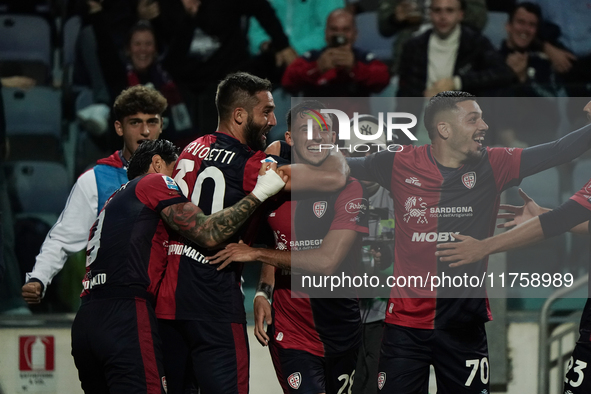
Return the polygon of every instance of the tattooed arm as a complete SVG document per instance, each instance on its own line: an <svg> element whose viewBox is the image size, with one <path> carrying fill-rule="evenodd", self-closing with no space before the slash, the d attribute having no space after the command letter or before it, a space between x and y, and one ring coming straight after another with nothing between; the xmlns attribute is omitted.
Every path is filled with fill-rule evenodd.
<svg viewBox="0 0 591 394"><path fill-rule="evenodd" d="M232 236L246 221L249 217L261 203L255 196L251 193L234 205L208 216L204 214L202 210L191 202L177 204L164 208L161 212L161 216L166 223L173 229L192 241L204 247L210 248L218 245Z"/></svg>
<svg viewBox="0 0 591 394"><path fill-rule="evenodd" d="M354 230L340 229L338 230L330 230L324 238L320 247L316 249L297 251L276 250L250 247L242 242L230 244L208 259L211 264L220 264L218 270L222 269L232 262L237 261L243 262L258 261L285 270L292 270L292 267L300 271L319 273L328 275L333 273L355 243L358 233Z"/></svg>
<svg viewBox="0 0 591 394"><path fill-rule="evenodd" d="M204 247L211 248L216 246L230 238L246 221L259 205L269 197L277 193L284 187L288 177L280 169L277 173L277 163L262 162L257 182L252 192L234 205L208 216L198 207L190 202L180 203L164 208L161 212L161 217L173 229L194 242Z"/></svg>

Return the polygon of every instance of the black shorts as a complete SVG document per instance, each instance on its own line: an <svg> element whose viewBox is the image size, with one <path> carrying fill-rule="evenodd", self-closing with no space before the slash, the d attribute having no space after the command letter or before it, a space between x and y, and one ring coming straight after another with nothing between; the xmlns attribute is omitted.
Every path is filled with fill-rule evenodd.
<svg viewBox="0 0 591 394"><path fill-rule="evenodd" d="M571 357L568 362L567 371L564 380L564 393L575 394L591 393L591 365L591 342L589 341L590 333L582 331L579 340L576 345Z"/></svg>
<svg viewBox="0 0 591 394"><path fill-rule="evenodd" d="M200 394L247 394L249 389L249 349L246 328L246 324L198 321L188 320L173 320L159 319L159 327L163 342L165 371L167 375L168 385L168 394L184 393L185 388L192 381L199 386Z"/></svg>
<svg viewBox="0 0 591 394"><path fill-rule="evenodd" d="M419 329L387 324L383 336L379 365L378 386L380 393L401 394L427 393L430 369L430 365L434 365L437 381L438 394L461 394L489 392L489 369L487 339L484 324L452 329Z"/></svg>
<svg viewBox="0 0 591 394"><path fill-rule="evenodd" d="M320 357L302 350L288 349L279 348L272 340L269 345L272 359L279 382L285 394L317 394L322 393L333 394L350 392L354 381L355 370L357 362L358 349L353 349L342 355L331 357Z"/></svg>
<svg viewBox="0 0 591 394"><path fill-rule="evenodd" d="M107 298L101 299L83 300L72 326L72 355L76 365L83 390L87 394L92 393L165 394L166 380L162 361L161 342L157 330L157 321L151 304L143 298Z"/></svg>

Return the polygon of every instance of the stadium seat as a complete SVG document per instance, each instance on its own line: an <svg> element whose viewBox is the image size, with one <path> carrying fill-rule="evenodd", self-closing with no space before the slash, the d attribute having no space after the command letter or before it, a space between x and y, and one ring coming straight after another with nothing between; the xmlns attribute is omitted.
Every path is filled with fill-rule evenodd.
<svg viewBox="0 0 591 394"><path fill-rule="evenodd" d="M79 32L81 27L82 21L80 16L73 16L66 21L63 28L63 54L62 61L64 66L73 65L75 57L75 52L76 44Z"/></svg>
<svg viewBox="0 0 591 394"><path fill-rule="evenodd" d="M40 16L28 15L0 15L0 72L2 76L23 75L36 79L38 84L48 84L52 63L51 28L47 20Z"/></svg>
<svg viewBox="0 0 591 394"><path fill-rule="evenodd" d="M505 12L488 12L488 21L482 33L488 38L496 49L500 49L502 41L506 38L506 34L505 25L508 20L508 14Z"/></svg>
<svg viewBox="0 0 591 394"><path fill-rule="evenodd" d="M391 61L394 37L386 38L380 35L378 28L377 12L365 12L361 13L356 16L356 22L358 31L357 40L355 44L356 47L369 51L375 54L378 59L385 61Z"/></svg>
<svg viewBox="0 0 591 394"><path fill-rule="evenodd" d="M45 87L36 87L26 91L10 88L2 89L3 100L5 108L6 128L6 135L10 139L11 149L11 160L60 160L61 154L62 123L61 98L61 92Z"/></svg>
<svg viewBox="0 0 591 394"><path fill-rule="evenodd" d="M7 163L8 170L9 174L8 179L8 183L12 188L11 193L14 204L15 212L18 216L51 215L55 219L64 208L71 186L70 177L64 165L54 162L32 161L17 161Z"/></svg>

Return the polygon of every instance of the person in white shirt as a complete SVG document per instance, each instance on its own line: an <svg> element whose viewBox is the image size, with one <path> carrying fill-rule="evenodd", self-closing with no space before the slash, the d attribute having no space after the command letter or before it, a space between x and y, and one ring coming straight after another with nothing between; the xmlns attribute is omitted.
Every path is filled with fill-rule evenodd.
<svg viewBox="0 0 591 394"><path fill-rule="evenodd" d="M22 297L30 304L40 303L48 286L54 277L63 267L69 255L84 249L88 241L89 231L105 202L120 186L128 181L126 169L128 160L142 141L158 139L162 131L162 114L168 105L166 99L156 90L138 85L124 90L116 99L113 108L115 119L114 125L116 133L123 138L123 148L110 156L97 161L97 165L80 176L71 191L64 209L44 241L32 272L26 274L26 282L22 289Z"/></svg>

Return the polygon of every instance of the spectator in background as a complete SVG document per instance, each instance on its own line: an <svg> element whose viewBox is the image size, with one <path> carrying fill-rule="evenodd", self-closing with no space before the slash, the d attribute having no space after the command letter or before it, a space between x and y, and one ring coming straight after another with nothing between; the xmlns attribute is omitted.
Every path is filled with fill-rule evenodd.
<svg viewBox="0 0 591 394"><path fill-rule="evenodd" d="M512 69L518 80L511 90L511 95L531 97L541 96L554 97L558 95L558 85L550 62L547 57L542 51L542 43L537 36L538 28L541 21L541 11L538 5L529 2L517 4L509 15L509 19L506 25L507 39L502 42L500 52L508 66Z"/></svg>
<svg viewBox="0 0 591 394"><path fill-rule="evenodd" d="M545 0L529 0L540 6L545 23L540 30L541 37L544 41L544 51L550 59L554 68L562 82L570 99L567 108L568 117L573 128L581 127L586 124L586 120L581 113L580 108L585 106L591 93L591 42L589 38L591 34L591 8L588 1L572 0L567 0L560 2Z"/></svg>
<svg viewBox="0 0 591 394"><path fill-rule="evenodd" d="M576 0L567 0L559 2L546 0L530 0L540 6L544 19L547 23L541 31L544 41L544 51L549 56L556 71L563 75L566 88L570 96L575 97L588 96L591 89L589 82L591 78L591 43L589 39L591 32L591 8L587 2ZM576 110L580 112L580 107Z"/></svg>
<svg viewBox="0 0 591 394"><path fill-rule="evenodd" d="M398 97L431 97L442 91L463 90L476 95L484 95L494 89L509 85L515 77L512 71L506 64L487 38L468 27L460 24L464 16L465 0L433 0L429 12L433 28L420 35L409 40L404 46L401 57Z"/></svg>
<svg viewBox="0 0 591 394"><path fill-rule="evenodd" d="M291 46L281 51L274 47L271 37L263 29L256 19L251 17L249 23L248 37L251 55L256 55L258 70L253 70L258 76L270 79L274 84L280 83L284 70L300 55L324 45L324 34L325 22L330 12L345 5L343 0L269 0L283 26L283 28L289 39Z"/></svg>
<svg viewBox="0 0 591 394"><path fill-rule="evenodd" d="M217 111L215 105L215 95L218 82L227 74L240 68L248 59L248 45L242 22L243 17L254 16L272 39L272 46L279 52L289 47L289 41L271 5L265 0L171 0L166 2L167 8L162 7L162 14L167 13L169 20L176 20L174 33L171 40L167 55L163 63L180 87L185 98L194 124L200 135L215 131L217 126Z"/></svg>
<svg viewBox="0 0 591 394"><path fill-rule="evenodd" d="M372 93L380 92L388 85L390 77L387 66L372 54L354 46L357 34L354 15L343 9L338 9L330 13L326 21L325 36L327 47L317 50L313 50L300 57L287 68L282 79L282 84L285 89L293 93L302 93L307 97L367 97ZM368 112L368 108L356 108L356 112Z"/></svg>
<svg viewBox="0 0 591 394"><path fill-rule="evenodd" d="M391 70L393 74L397 74L400 66L400 58L404 44L411 38L427 30L431 27L431 19L428 10L431 1L427 0L380 0L378 15L378 23L380 34L386 37L397 35L393 50L392 56L393 62ZM466 4L462 23L478 31L482 31L486 24L487 20L487 8L484 0L466 0Z"/></svg>
<svg viewBox="0 0 591 394"><path fill-rule="evenodd" d="M102 9L101 3L94 1L89 1L91 8L88 20L92 27L96 38L100 67L111 97L114 97L125 88L141 84L158 90L166 99L169 105L163 116L163 127L167 139L180 146L191 141L194 137L191 120L186 106L179 90L174 82L158 60L157 42L155 33L149 22L141 21L132 26L128 33L128 37L125 46L126 60L122 61L115 43L112 39L108 27L107 15ZM159 4L155 2L146 7L153 7ZM107 132L106 127L102 132Z"/></svg>

